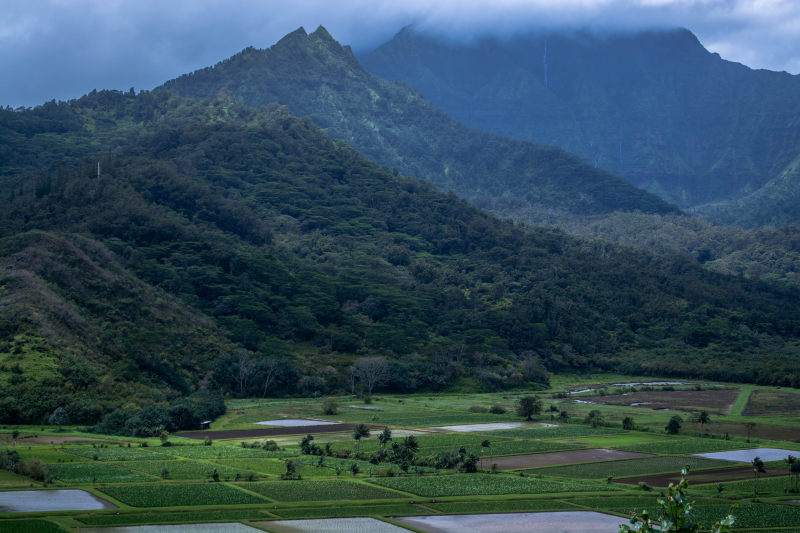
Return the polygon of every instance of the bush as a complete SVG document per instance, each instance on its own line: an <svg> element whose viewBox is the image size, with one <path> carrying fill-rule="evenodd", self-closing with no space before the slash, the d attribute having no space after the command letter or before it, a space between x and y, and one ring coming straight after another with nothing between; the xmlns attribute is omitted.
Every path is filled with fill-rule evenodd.
<svg viewBox="0 0 800 533"><path fill-rule="evenodd" d="M483 413L490 412L488 411L490 410L485 407L477 405L474 405L469 407L469 412L474 413Z"/></svg>
<svg viewBox="0 0 800 533"><path fill-rule="evenodd" d="M337 414L338 410L338 403L336 399L332 397L326 397L323 402L323 408L322 410L324 415L333 415Z"/></svg>
<svg viewBox="0 0 800 533"><path fill-rule="evenodd" d="M497 404L495 404L490 407L489 412L493 413L494 414L505 414L507 411L507 409L501 405Z"/></svg>

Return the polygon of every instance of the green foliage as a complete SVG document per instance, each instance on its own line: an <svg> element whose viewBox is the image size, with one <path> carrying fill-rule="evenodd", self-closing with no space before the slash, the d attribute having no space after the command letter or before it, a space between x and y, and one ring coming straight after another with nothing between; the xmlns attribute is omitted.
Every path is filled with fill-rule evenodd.
<svg viewBox="0 0 800 533"><path fill-rule="evenodd" d="M404 495L362 483L336 480L328 481L306 481L289 483L281 482L272 482L248 484L247 489L267 497L273 500L301 502L306 501L361 500L396 498L402 498Z"/></svg>
<svg viewBox="0 0 800 533"><path fill-rule="evenodd" d="M65 531L54 523L47 520L35 519L25 519L17 520L5 519L0 522L0 533L61 533Z"/></svg>
<svg viewBox="0 0 800 533"><path fill-rule="evenodd" d="M666 432L672 435L675 435L679 433L683 420L679 415L673 415L670 419L665 429Z"/></svg>
<svg viewBox="0 0 800 533"><path fill-rule="evenodd" d="M263 499L223 483L210 483L178 484L171 483L156 485L117 485L105 486L101 488L103 492L133 507L161 507L184 506L253 504L264 503Z"/></svg>
<svg viewBox="0 0 800 533"><path fill-rule="evenodd" d="M439 476L380 478L371 479L371 482L395 489L426 497L508 494L534 494L609 490L603 486L577 482L565 482L499 474L456 474Z"/></svg>
<svg viewBox="0 0 800 533"><path fill-rule="evenodd" d="M517 415L525 418L529 421L532 420L532 416L540 414L542 410L542 402L538 398L530 396L526 396L519 399L517 407Z"/></svg>
<svg viewBox="0 0 800 533"><path fill-rule="evenodd" d="M332 397L327 397L323 402L323 406L322 410L324 415L333 415L337 414L338 408L338 403L336 399Z"/></svg>
<svg viewBox="0 0 800 533"><path fill-rule="evenodd" d="M153 481L153 477L136 472L124 467L118 467L105 464L91 463L76 463L74 464L52 464L48 467L50 471L52 478L67 483L115 483L140 482ZM133 470L139 470L137 467Z"/></svg>

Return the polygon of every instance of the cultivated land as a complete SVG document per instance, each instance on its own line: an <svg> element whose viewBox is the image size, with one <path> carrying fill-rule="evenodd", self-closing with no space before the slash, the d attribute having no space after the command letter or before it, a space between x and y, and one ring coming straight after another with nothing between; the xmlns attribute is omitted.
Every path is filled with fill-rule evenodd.
<svg viewBox="0 0 800 533"><path fill-rule="evenodd" d="M57 501L57 510L14 511L9 505L0 510L0 531L86 531L92 528L193 523L195 530L218 530L228 523L263 531L303 531L310 524L326 524L333 529L358 525L425 531L425 519L402 523L394 518L477 514L570 511L574 514L556 515L556 522L589 510L617 516L622 524L633 509L655 509L657 496L685 464L690 466L690 495L696 500L697 516L707 524L722 517L733 502L739 504L735 531L791 532L800 529L800 510L785 461L768 462L758 481L758 496L754 497L754 475L752 465L693 456L689 454L752 448L781 448L800 457L800 435L796 435L797 411L790 401L796 392L778 388L698 382L653 385L656 380L623 375L555 377L550 390L476 394L428 394L375 396L369 405L354 397L340 397L337 414L322 415L322 398L229 400L227 414L214 421L209 430L170 436L170 447L158 440L85 434L75 427L0 427L0 452L14 450L28 463L43 462L44 481L0 470L0 493L13 502L16 491L48 491L48 501L60 498L53 490L64 491L75 503ZM522 422L514 411L520 396L538 396L544 409L533 421L512 429L453 432L435 426ZM317 419L342 424L321 426L264 428L260 420ZM410 459L389 462L393 445L402 447L413 434L419 447ZM438 462L474 454L478 472L468 474ZM678 435L668 435L663 429L674 414L684 419ZM352 429L359 424L368 425L372 434L355 442ZM582 423L589 412L597 410L603 415L596 427ZM289 522L293 520L346 519L361 517L378 521ZM312 447L303 454L299 442L307 432L313 435ZM393 438L382 447L377 437L388 426ZM637 430L622 430L622 419L632 417ZM299 479L284 480L290 460ZM88 501L106 503L106 509L81 505ZM499 405L508 411L498 415L488 409ZM700 422L700 411L710 413L710 420Z"/></svg>

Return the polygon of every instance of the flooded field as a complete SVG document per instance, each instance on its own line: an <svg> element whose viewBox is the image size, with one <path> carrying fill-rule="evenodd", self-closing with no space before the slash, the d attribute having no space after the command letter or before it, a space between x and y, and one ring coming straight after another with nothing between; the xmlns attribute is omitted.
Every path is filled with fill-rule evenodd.
<svg viewBox="0 0 800 533"><path fill-rule="evenodd" d="M761 460L766 462L786 459L788 455L792 455L796 457L800 456L800 451L775 448L756 448L752 449L747 449L705 453L692 455L707 458L738 462L751 462L755 457L759 457Z"/></svg>
<svg viewBox="0 0 800 533"><path fill-rule="evenodd" d="M258 533L260 530L238 523L209 523L205 524L158 525L141 526L111 527L92 528L80 529L81 533Z"/></svg>
<svg viewBox="0 0 800 533"><path fill-rule="evenodd" d="M315 519L262 522L256 524L276 533L409 533L406 529L372 518L334 518L332 519Z"/></svg>
<svg viewBox="0 0 800 533"><path fill-rule="evenodd" d="M28 491L14 491L0 492L0 512L38 512L72 510L96 510L116 508L116 506L83 490L32 490Z"/></svg>
<svg viewBox="0 0 800 533"><path fill-rule="evenodd" d="M597 512L567 511L559 512L521 513L466 515L454 515L396 518L397 521L430 533L466 533L470 532L493 533L616 533L619 529L619 524L628 522L625 518Z"/></svg>
<svg viewBox="0 0 800 533"><path fill-rule="evenodd" d="M337 422L326 421L310 419L277 419L273 420L269 420L257 422L255 424L279 427L299 427L321 425L334 425L339 423Z"/></svg>
<svg viewBox="0 0 800 533"><path fill-rule="evenodd" d="M521 422L510 422L506 423L492 423L472 424L443 426L435 426L429 429L437 429L458 432L470 432L493 431L522 428L525 424Z"/></svg>

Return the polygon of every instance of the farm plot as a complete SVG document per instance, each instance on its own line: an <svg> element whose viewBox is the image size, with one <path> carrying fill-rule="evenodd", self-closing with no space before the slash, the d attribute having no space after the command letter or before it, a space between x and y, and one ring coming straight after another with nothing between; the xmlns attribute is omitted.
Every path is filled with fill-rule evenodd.
<svg viewBox="0 0 800 533"><path fill-rule="evenodd" d="M621 445L615 447L625 450L646 453L671 455L690 454L697 454L705 452L710 452L728 450L739 448L752 448L753 446L744 442L720 439L680 437L664 437L659 440L646 442L634 443Z"/></svg>
<svg viewBox="0 0 800 533"><path fill-rule="evenodd" d="M174 484L126 485L102 487L101 491L126 504L135 507L156 507L218 505L251 504L264 503L263 499L223 483L196 483L194 484Z"/></svg>
<svg viewBox="0 0 800 533"><path fill-rule="evenodd" d="M191 459L208 459L212 460L217 459L240 458L265 458L290 457L299 454L299 448L276 451L267 451L260 448L247 448L239 446L227 445L215 445L211 446L175 446L164 449L166 454Z"/></svg>
<svg viewBox="0 0 800 533"><path fill-rule="evenodd" d="M632 392L621 394L613 394L589 396L581 396L580 400L609 405L641 407L649 409L673 409L683 410L702 409L715 414L727 414L739 394L739 389L732 388L703 390L649 391Z"/></svg>
<svg viewBox="0 0 800 533"><path fill-rule="evenodd" d="M49 465L49 471L53 478L66 483L113 483L142 482L153 481L153 477L126 469L101 463L92 462L88 463L59 464Z"/></svg>
<svg viewBox="0 0 800 533"><path fill-rule="evenodd" d="M594 427L583 425L572 424L570 425L561 425L548 427L528 428L524 428L501 431L496 432L496 435L509 438L530 439L551 439L570 438L616 434L629 434L629 432L618 429L602 427Z"/></svg>
<svg viewBox="0 0 800 533"><path fill-rule="evenodd" d="M286 464L284 460L274 459L250 458L240 458L236 459L220 459L214 460L214 464L218 464L230 469L234 469L239 472L252 472L261 474L277 476L286 472ZM297 472L303 476L307 476L315 473L319 474L319 470L315 467L306 465L296 460L294 462L297 468ZM314 457L315 461L318 458Z"/></svg>
<svg viewBox="0 0 800 533"><path fill-rule="evenodd" d="M466 424L462 425L438 426L434 426L428 429L436 429L462 433L481 432L516 429L522 427L524 423L518 422L502 422L500 423Z"/></svg>
<svg viewBox="0 0 800 533"><path fill-rule="evenodd" d="M406 497L402 494L363 483L339 480L321 481L302 481L289 481L254 483L246 484L247 489L274 500L292 502L315 501L355 500L365 500L399 498Z"/></svg>
<svg viewBox="0 0 800 533"><path fill-rule="evenodd" d="M167 454L159 453L161 450L165 450L168 448L158 448L158 453L147 448L137 447L88 447L84 448L71 448L67 450L70 453L84 458L106 462L134 460L169 460L175 458Z"/></svg>
<svg viewBox="0 0 800 533"><path fill-rule="evenodd" d="M457 474L453 475L392 478L380 478L369 480L372 483L426 497L516 494L534 494L614 490L605 485L576 482L557 481L505 475L477 474Z"/></svg>
<svg viewBox="0 0 800 533"><path fill-rule="evenodd" d="M70 490L40 490L0 492L0 513L15 512L53 511L76 510L95 510L115 508L116 506L85 491L68 489Z"/></svg>
<svg viewBox="0 0 800 533"><path fill-rule="evenodd" d="M255 424L274 427L288 427L292 428L297 427L304 427L326 425L335 425L340 423L336 422L322 420L304 419L274 419L272 420L268 420L255 422Z"/></svg>
<svg viewBox="0 0 800 533"><path fill-rule="evenodd" d="M777 461L785 459L790 455L799 453L794 450L781 449L777 448L754 448L752 449L723 451L712 453L694 454L700 457L738 462L751 462L755 457L759 457L764 461Z"/></svg>
<svg viewBox="0 0 800 533"><path fill-rule="evenodd" d="M216 522L259 519L263 519L270 514L259 511L243 509L234 510L189 511L167 512L154 512L111 514L99 514L85 515L74 517L81 523L92 526L109 526L132 525L151 524L155 523L164 524L171 523L186 524L194 522Z"/></svg>
<svg viewBox="0 0 800 533"><path fill-rule="evenodd" d="M233 479L240 470L236 470L225 466L186 460L173 460L171 461L127 461L121 464L121 466L160 478L174 480L193 480L212 479L214 470L217 471L219 478L224 479Z"/></svg>
<svg viewBox="0 0 800 533"><path fill-rule="evenodd" d="M528 472L550 476L565 477L580 479L604 479L610 476L621 477L639 475L647 473L672 473L679 472L684 466L688 465L692 471L692 478L696 477L698 469L720 467L728 464L722 461L697 457L677 456L656 456L622 460L567 465L533 469Z"/></svg>
<svg viewBox="0 0 800 533"><path fill-rule="evenodd" d="M19 454L21 458L25 460L35 458L47 463L62 463L85 462L90 461L92 458L81 457L67 452L71 449L61 449L49 447L30 447L26 448L18 447L14 448Z"/></svg>
<svg viewBox="0 0 800 533"><path fill-rule="evenodd" d="M555 465L559 465L597 461L613 461L619 459L628 459L648 456L646 454L604 449L582 449L558 452L549 452L533 454L493 457L488 461L496 465L499 470L512 470Z"/></svg>
<svg viewBox="0 0 800 533"><path fill-rule="evenodd" d="M65 531L52 522L45 520L36 519L10 520L5 519L0 521L0 533L62 533Z"/></svg>
<svg viewBox="0 0 800 533"><path fill-rule="evenodd" d="M372 518L331 518L326 519L292 520L266 522L258 524L264 526L277 533L409 533L406 529Z"/></svg>
<svg viewBox="0 0 800 533"><path fill-rule="evenodd" d="M742 414L745 416L797 416L800 412L800 394L784 390L754 390L750 395L748 402Z"/></svg>
<svg viewBox="0 0 800 533"><path fill-rule="evenodd" d="M734 481L753 478L753 470L752 466L742 466L705 470L691 473L690 480L692 484L697 484L718 483L730 481ZM631 477L623 479L618 479L617 482L635 485L643 482L652 486L662 487L666 486L670 483L676 483L680 481L680 475L673 473L664 473L655 475ZM764 478L773 477L786 476L786 471L778 469L768 468L765 473L759 475Z"/></svg>
<svg viewBox="0 0 800 533"><path fill-rule="evenodd" d="M549 533L555 531L562 533L606 533L617 530L620 523L626 522L624 518L604 513L585 511L560 511L558 512L458 515L443 515L399 518L400 522L425 531L440 533L459 533L465 531L479 531L487 533Z"/></svg>
<svg viewBox="0 0 800 533"><path fill-rule="evenodd" d="M288 435L300 435L310 433L316 434L321 433L344 432L352 431L355 426L351 424L334 424L330 425L318 425L268 428L259 429L221 430L189 431L177 433L176 435L187 438L194 439L203 439L210 438L215 440L220 439L241 439Z"/></svg>
<svg viewBox="0 0 800 533"><path fill-rule="evenodd" d="M194 524L186 525L182 524L166 525L152 525L121 527L112 527L90 528L82 529L80 533L258 533L262 531L240 523L207 523L205 524Z"/></svg>
<svg viewBox="0 0 800 533"><path fill-rule="evenodd" d="M398 516L422 514L430 513L429 510L417 505L411 504L391 503L393 504L363 505L326 505L322 507L298 507L271 509L271 513L287 519L312 518L351 517L360 516Z"/></svg>

